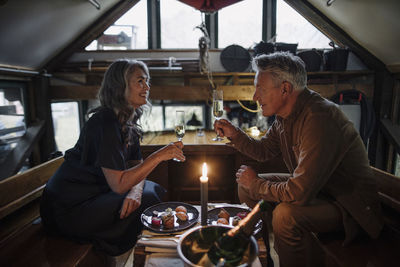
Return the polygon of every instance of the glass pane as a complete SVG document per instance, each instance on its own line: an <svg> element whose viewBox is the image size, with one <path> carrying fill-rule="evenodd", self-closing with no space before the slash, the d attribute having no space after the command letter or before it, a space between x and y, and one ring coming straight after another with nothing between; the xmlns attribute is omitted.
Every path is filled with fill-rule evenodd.
<svg viewBox="0 0 400 267"><path fill-rule="evenodd" d="M400 177L400 155L398 154L396 154L395 167L395 173L394 171L395 176Z"/></svg>
<svg viewBox="0 0 400 267"><path fill-rule="evenodd" d="M202 32L195 27L200 25L202 21L201 18L201 12L187 5L175 0L162 0L160 3L161 35L161 48L198 48L198 39L202 36Z"/></svg>
<svg viewBox="0 0 400 267"><path fill-rule="evenodd" d="M262 40L262 12L263 8L262 4L263 0L245 0L247 1L242 1L221 9L218 13L218 47L224 48L230 45L235 44L242 46L247 49L251 47Z"/></svg>
<svg viewBox="0 0 400 267"><path fill-rule="evenodd" d="M304 49L307 48L330 48L329 44L330 40L316 28L292 8L282 0L277 0L277 26L276 33L277 35L276 40L277 42L294 43L298 43L298 48Z"/></svg>
<svg viewBox="0 0 400 267"><path fill-rule="evenodd" d="M200 105L196 106L192 105L188 105L186 106L166 106L165 109L165 129L170 130L174 129L175 114L176 110L181 110L185 111L185 121L186 123L193 118L193 114L195 114L196 119L201 122L202 126L200 127L204 127L203 110L203 106ZM194 129L197 127L188 127L188 129L192 128Z"/></svg>
<svg viewBox="0 0 400 267"><path fill-rule="evenodd" d="M64 102L62 103L51 103L52 114L57 150L58 150L64 153L67 150L73 147L77 141L79 137L80 131L79 119L78 102Z"/></svg>
<svg viewBox="0 0 400 267"><path fill-rule="evenodd" d="M18 140L25 132L24 110L22 98L22 92L20 88L0 88L0 162L2 162L8 154L16 145Z"/></svg>
<svg viewBox="0 0 400 267"><path fill-rule="evenodd" d="M141 49L148 49L148 43L147 12L147 1L140 1L120 18L113 25L109 27L99 39L93 41L90 45L86 47L86 50L109 50L114 49L118 50Z"/></svg>
<svg viewBox="0 0 400 267"><path fill-rule="evenodd" d="M144 132L162 131L163 129L163 123L162 106L159 106L153 105L151 111L145 111L142 116L140 120L140 123Z"/></svg>

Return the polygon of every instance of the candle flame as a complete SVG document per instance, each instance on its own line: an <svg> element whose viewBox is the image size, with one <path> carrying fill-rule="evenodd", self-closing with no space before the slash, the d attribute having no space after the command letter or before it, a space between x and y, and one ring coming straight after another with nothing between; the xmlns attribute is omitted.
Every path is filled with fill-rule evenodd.
<svg viewBox="0 0 400 267"><path fill-rule="evenodd" d="M204 161L202 169L202 177L207 177L207 165Z"/></svg>

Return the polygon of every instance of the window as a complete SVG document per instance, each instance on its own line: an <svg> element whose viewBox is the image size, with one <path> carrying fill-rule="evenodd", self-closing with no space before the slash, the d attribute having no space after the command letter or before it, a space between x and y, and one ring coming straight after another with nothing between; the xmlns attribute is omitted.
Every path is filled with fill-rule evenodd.
<svg viewBox="0 0 400 267"><path fill-rule="evenodd" d="M398 177L400 177L400 155L398 154L396 154L395 161L395 166L394 175Z"/></svg>
<svg viewBox="0 0 400 267"><path fill-rule="evenodd" d="M262 15L263 7L262 5L263 1L259 0L245 0L226 7L222 9L218 12L218 47L224 48L230 45L235 44L242 46L245 48L249 48L262 40Z"/></svg>
<svg viewBox="0 0 400 267"><path fill-rule="evenodd" d="M17 144L18 139L25 134L26 129L24 112L23 89L17 85L5 86L0 85L0 164L5 159L8 154Z"/></svg>
<svg viewBox="0 0 400 267"><path fill-rule="evenodd" d="M193 113L199 121L202 122L203 128L204 126L204 110L203 106L199 105L171 105L165 107L165 129L171 130L174 129L175 115L176 110L181 110L185 111L185 121L186 123L193 118Z"/></svg>
<svg viewBox="0 0 400 267"><path fill-rule="evenodd" d="M80 132L79 115L78 102L63 102L61 103L52 103L51 106L55 137L57 148L60 151L64 153L67 150L73 147L77 141L79 137Z"/></svg>
<svg viewBox="0 0 400 267"><path fill-rule="evenodd" d="M162 0L160 3L161 37L161 48L198 48L198 39L202 36L202 32L198 29L195 28L202 23L201 16L201 12L187 5L175 0Z"/></svg>
<svg viewBox="0 0 400 267"><path fill-rule="evenodd" d="M90 45L86 47L86 50L107 50L114 49L118 50L141 49L148 49L148 45L147 8L147 1L140 1L107 29L99 39L93 41Z"/></svg>
<svg viewBox="0 0 400 267"><path fill-rule="evenodd" d="M287 4L282 0L277 0L277 19L276 40L277 42L294 43L298 43L298 48L304 49L311 48L330 48L329 43L331 41L316 28L310 23Z"/></svg>
<svg viewBox="0 0 400 267"><path fill-rule="evenodd" d="M140 124L144 132L162 131L163 129L163 107L159 105L153 105L151 109L152 110L146 110L143 114L140 120Z"/></svg>
<svg viewBox="0 0 400 267"><path fill-rule="evenodd" d="M167 104L153 104L151 111L148 110L143 113L140 123L144 132L160 131L167 130L174 130L175 113L177 110L181 110L185 111L185 120L186 124L190 121L196 120L200 122L202 126L194 126L186 125L188 130L196 129L196 127L203 128L205 127L204 113L205 113L204 105L198 104L179 104L175 105Z"/></svg>

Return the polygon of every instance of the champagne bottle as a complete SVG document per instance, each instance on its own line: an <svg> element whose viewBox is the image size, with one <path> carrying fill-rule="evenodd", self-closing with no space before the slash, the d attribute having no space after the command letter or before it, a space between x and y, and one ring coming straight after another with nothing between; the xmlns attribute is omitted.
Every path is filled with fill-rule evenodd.
<svg viewBox="0 0 400 267"><path fill-rule="evenodd" d="M267 203L262 199L245 218L241 220L237 226L231 229L218 238L216 242L212 246L208 252L208 257L213 264L217 265L223 263L223 266L234 266L239 265L248 246L250 242L250 238L254 230L255 226L261 217L261 212L266 211L267 209Z"/></svg>

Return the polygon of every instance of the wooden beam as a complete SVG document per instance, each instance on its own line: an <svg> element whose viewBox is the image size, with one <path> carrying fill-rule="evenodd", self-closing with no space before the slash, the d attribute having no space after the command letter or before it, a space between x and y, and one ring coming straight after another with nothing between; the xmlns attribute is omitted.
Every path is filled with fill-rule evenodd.
<svg viewBox="0 0 400 267"><path fill-rule="evenodd" d="M34 146L44 131L44 126L45 124L43 120L34 124L28 128L24 136L22 136L16 147L11 151L7 157L0 166L0 180L4 179L10 176L15 174L22 166L24 162L31 152Z"/></svg>
<svg viewBox="0 0 400 267"><path fill-rule="evenodd" d="M286 4L287 3L323 33L333 40L338 44L346 46L356 54L363 61L365 65L372 69L386 69L385 64L363 47L354 40L349 35L309 2L305 0L300 1L298 0L285 0Z"/></svg>
<svg viewBox="0 0 400 267"><path fill-rule="evenodd" d="M400 126L393 123L391 120L387 119L381 119L380 122L381 122L382 130L384 134L389 141L394 147L398 154L400 154Z"/></svg>
<svg viewBox="0 0 400 267"><path fill-rule="evenodd" d="M90 25L75 39L71 41L67 47L45 64L44 68L49 72L52 72L71 56L75 52L83 49L98 37L122 15L139 2L139 0L133 0L131 1L120 1L111 8L103 15Z"/></svg>
<svg viewBox="0 0 400 267"><path fill-rule="evenodd" d="M50 156L50 154L56 150L55 134L53 124L52 112L51 107L51 100L49 96L50 81L48 77L41 76L37 76L33 78L33 88L34 100L33 107L35 111L36 119L40 120L45 122L44 129L43 138L40 139L38 144L40 149L40 162L47 161ZM28 127L30 126L28 123Z"/></svg>
<svg viewBox="0 0 400 267"><path fill-rule="evenodd" d="M80 86L51 86L49 89L49 95L50 99L55 100L84 100L95 99L97 98L97 94L100 86L98 85L84 85Z"/></svg>
<svg viewBox="0 0 400 267"><path fill-rule="evenodd" d="M207 86L176 86L172 85L160 86L152 85L150 92L150 99L164 100L187 101L207 100L211 98L211 89ZM100 86L52 86L50 89L50 98L54 100L60 100L73 99L77 100L88 99L95 99L97 96L97 92ZM253 85L236 85L232 86L217 86L224 91L224 100L229 101L233 101L237 99L244 100L251 100L255 89Z"/></svg>
<svg viewBox="0 0 400 267"><path fill-rule="evenodd" d="M209 86L185 86L167 85L163 86L157 85L152 85L150 92L150 99L159 100L189 101L206 100L211 99L211 90ZM81 100L96 99L99 86L50 86L50 98L54 100ZM319 93L324 97L329 98L339 91L350 89L356 89L364 93L368 98L372 98L374 89L372 84L356 84L344 83L339 85L327 84L313 84L309 86L309 88ZM243 100L252 100L255 89L253 85L217 85L218 88L224 90L224 100L228 101Z"/></svg>

